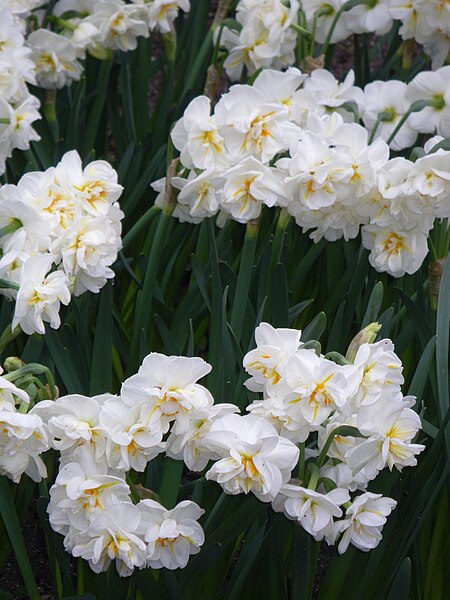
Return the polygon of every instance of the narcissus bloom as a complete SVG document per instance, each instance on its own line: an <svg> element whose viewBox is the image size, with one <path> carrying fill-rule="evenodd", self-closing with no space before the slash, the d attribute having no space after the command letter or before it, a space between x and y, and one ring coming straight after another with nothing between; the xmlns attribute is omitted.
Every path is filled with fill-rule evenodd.
<svg viewBox="0 0 450 600"><path fill-rule="evenodd" d="M350 542L358 549L366 552L376 547L382 539L381 530L386 522L386 518L396 506L397 502L390 498L377 494L366 492L356 498L346 512L346 519L334 523L332 530L326 538L327 541L334 544L338 536L342 533L343 535L338 546L338 551L341 555L347 550Z"/></svg>
<svg viewBox="0 0 450 600"><path fill-rule="evenodd" d="M165 568L172 570L179 568L184 568L187 564L190 556L198 553L205 540L203 529L197 521L205 512L196 503L189 501L180 502L173 510L168 510L156 501L150 500L143 500L137 505L141 512L141 519L140 528L147 543L147 564L153 569Z"/></svg>
<svg viewBox="0 0 450 600"><path fill-rule="evenodd" d="M280 490L283 484L289 480L292 471L298 460L299 452L297 447L291 442L279 436L275 428L263 419L251 414L243 417L238 415L231 414L218 419L213 424L209 432L203 439L203 445L222 457L206 474L207 479L216 480L228 494L252 493L259 499L266 502L273 500Z"/></svg>

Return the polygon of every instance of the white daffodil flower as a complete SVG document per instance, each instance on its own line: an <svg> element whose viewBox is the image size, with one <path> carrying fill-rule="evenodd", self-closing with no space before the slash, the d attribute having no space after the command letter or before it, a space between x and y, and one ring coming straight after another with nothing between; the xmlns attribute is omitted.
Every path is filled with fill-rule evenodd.
<svg viewBox="0 0 450 600"><path fill-rule="evenodd" d="M289 360L300 347L301 331L292 329L274 328L269 324L263 322L255 330L255 339L257 347L246 354L243 360L243 366L251 378L245 382L245 386L252 391L263 391L266 385L276 385L284 375L285 366Z"/></svg>
<svg viewBox="0 0 450 600"><path fill-rule="evenodd" d="M195 171L191 171L187 180L177 176L172 179L172 184L174 188L181 190L177 197L177 203L188 209L193 222L198 224L203 218L214 216L219 210L219 198L221 185L223 185L223 178L216 170L205 170L200 175L196 175Z"/></svg>
<svg viewBox="0 0 450 600"><path fill-rule="evenodd" d="M140 405L138 404L131 407L123 402L122 398L116 397L111 399L103 405L99 414L99 423L106 432L106 458L110 467L120 471L128 471L132 469L140 472L144 471L149 461L163 451L165 446L162 442L163 432L158 422L150 421Z"/></svg>
<svg viewBox="0 0 450 600"><path fill-rule="evenodd" d="M137 37L148 37L150 34L145 12L143 8L134 4L126 4L120 0L109 0L96 3L94 12L90 15L88 19L98 30L99 45L114 50L118 49L127 52L137 48Z"/></svg>
<svg viewBox="0 0 450 600"><path fill-rule="evenodd" d="M366 492L356 498L346 512L346 519L334 523L332 530L326 538L328 544L334 544L338 536L343 532L343 535L338 546L338 551L341 555L347 550L350 543L360 550L367 552L377 546L382 538L381 530L386 522L386 518L396 506L397 502L390 498L377 494Z"/></svg>
<svg viewBox="0 0 450 600"><path fill-rule="evenodd" d="M406 99L407 85L400 81L393 80L389 81L375 81L368 84L364 87L365 103L362 118L365 125L370 132L376 125L375 138L380 137L384 140L387 141L410 106L410 102ZM412 146L417 138L417 131L412 127L409 118L403 124L398 132L390 144L390 147L394 150L401 150ZM380 115L384 116L380 120Z"/></svg>
<svg viewBox="0 0 450 600"><path fill-rule="evenodd" d="M421 100L428 100L433 104L424 108L421 111L411 114L410 119L411 126L417 131L423 133L432 133L436 132L444 137L450 137L450 66L446 66L435 71L421 72L408 84L407 97L411 104L416 101Z"/></svg>
<svg viewBox="0 0 450 600"><path fill-rule="evenodd" d="M243 417L231 414L218 419L213 423L209 433L205 435L202 442L204 446L221 457L206 474L206 478L217 481L223 488L226 493L235 494L252 492L259 499L265 502L273 500L280 490L283 484L289 480L292 470L298 461L299 451L293 443L279 436L274 427L264 419L251 414Z"/></svg>
<svg viewBox="0 0 450 600"><path fill-rule="evenodd" d="M58 328L60 324L59 309L61 303L67 305L70 301L69 281L66 274L60 270L49 273L55 258L53 254L40 254L31 257L25 262L21 270L20 279L20 287L17 293L15 310L12 325L12 329L18 326L26 333L30 335L36 332L41 334L45 333L44 321L48 322L52 328Z"/></svg>
<svg viewBox="0 0 450 600"><path fill-rule="evenodd" d="M263 206L283 205L286 203L283 182L283 175L279 170L265 166L258 160L252 157L247 157L231 168L224 172L225 182L222 193L219 197L219 204L224 211L230 213L236 221L246 223L251 220L259 217Z"/></svg>
<svg viewBox="0 0 450 600"><path fill-rule="evenodd" d="M177 460L183 460L188 468L193 471L201 471L206 467L209 460L218 460L220 456L210 451L202 445L202 441L205 435L209 432L214 421L227 414L239 412L239 408L232 404L221 403L201 410L194 410L185 415L180 416L174 423L166 443L166 455Z"/></svg>
<svg viewBox="0 0 450 600"><path fill-rule="evenodd" d="M96 459L95 452L90 446L84 445L77 448L67 459L61 467L54 484L50 490L50 502L47 508L52 529L65 536L71 530L85 531L98 513L108 510L111 505L121 502L129 502L130 489L124 480L116 473L109 470L105 462Z"/></svg>
<svg viewBox="0 0 450 600"><path fill-rule="evenodd" d="M318 541L324 538L325 533L333 523L333 517L339 517L343 514L339 506L349 501L350 497L348 491L344 489L337 488L326 494L305 488L299 485L287 483L283 487L280 492L279 497L275 499L274 504L279 511L281 507L283 511L288 518L297 520L304 529Z"/></svg>
<svg viewBox="0 0 450 600"><path fill-rule="evenodd" d="M113 560L115 561L117 570L120 576L130 576L135 567L142 568L146 560L146 544L139 536L139 531L141 516L141 510L130 502L121 502L108 507L108 510L98 514L86 530L82 532L76 532L65 538L65 544L66 550L71 551L74 556L88 560L91 568L96 574L107 570Z"/></svg>
<svg viewBox="0 0 450 600"><path fill-rule="evenodd" d="M386 272L395 277L401 277L406 273L411 274L416 272L420 267L428 252L427 236L413 223L408 228L392 220L391 226L366 225L362 227L362 238L364 247L371 251L369 258L369 262L377 271Z"/></svg>
<svg viewBox="0 0 450 600"><path fill-rule="evenodd" d="M187 564L190 556L198 553L205 540L203 529L197 521L206 512L195 503L190 501L180 502L174 509L168 510L156 501L150 500L143 500L138 504L141 514L140 528L145 540L148 544L147 551L147 565L154 569L165 568L171 570L179 568L184 568Z"/></svg>
<svg viewBox="0 0 450 600"><path fill-rule="evenodd" d="M198 96L188 105L181 119L177 121L171 132L171 138L174 145L180 152L180 161L186 168L213 169L217 167L226 166L227 162L223 137L219 132L215 116L210 116L211 108L210 99L205 96Z"/></svg>
<svg viewBox="0 0 450 600"><path fill-rule="evenodd" d="M354 360L354 364L361 370L361 381L356 395L351 400L352 407L356 410L361 406L373 404L381 400L387 395L395 396L400 391L400 387L404 382L402 374L403 367L400 360L394 351L394 346L391 340L385 339L376 343L370 344L363 344L359 347Z"/></svg>
<svg viewBox="0 0 450 600"><path fill-rule="evenodd" d="M117 183L118 177L117 172L105 161L94 161L90 163L83 169L81 158L75 150L66 153L56 167L54 173L55 182L60 188L73 194L84 211L92 217L103 216L107 215L112 204L118 200L122 193L123 187Z"/></svg>
<svg viewBox="0 0 450 600"><path fill-rule="evenodd" d="M371 480L377 476L378 472L387 466L391 471L394 467L401 471L404 466L415 466L417 462L416 455L424 450L426 446L411 442L421 428L421 421L419 416L409 407L415 403L415 398L404 397L400 393L395 397L389 400L385 399L372 405L361 407L358 413L357 423L359 431L368 438L360 440L345 455L346 462L353 470L355 474L364 469L366 476Z"/></svg>
<svg viewBox="0 0 450 600"><path fill-rule="evenodd" d="M31 58L35 65L36 80L38 85L46 89L60 89L67 85L79 80L82 72L81 64L77 61L78 55L78 51L74 44L68 39L49 30L41 28L31 33L27 39L27 43L32 52Z"/></svg>
<svg viewBox="0 0 450 600"><path fill-rule="evenodd" d="M39 415L47 425L50 433L52 447L64 454L69 454L76 448L83 445L88 445L95 449L96 460L103 460L105 449L106 433L99 422L99 415L102 405L116 397L110 394L104 394L92 397L88 397L76 394L61 397L55 400L41 401L33 408L33 412Z"/></svg>
<svg viewBox="0 0 450 600"><path fill-rule="evenodd" d="M18 484L24 472L34 481L38 482L47 476L46 468L39 455L49 449L48 435L44 423L37 414L22 414L14 410L1 410L0 415L0 475L9 477L14 482Z"/></svg>
<svg viewBox="0 0 450 600"><path fill-rule="evenodd" d="M147 422L154 423L165 434L168 430L171 422L176 420L179 415L188 413L192 409L202 409L212 404L212 396L206 388L196 382L210 372L211 366L201 359L171 356L166 356L156 353L151 353L144 360L137 374L126 380L122 386L121 394L124 404L131 407L142 405L142 418Z"/></svg>
<svg viewBox="0 0 450 600"><path fill-rule="evenodd" d="M219 130L224 139L225 145L230 154L237 158L252 156L265 163L269 161L279 152L289 147L290 139L297 134L297 128L289 122L287 110L279 105L266 103L261 93L256 89L247 85L233 86L227 94L223 95L214 109Z"/></svg>
<svg viewBox="0 0 450 600"><path fill-rule="evenodd" d="M342 408L346 404L348 396L348 383L343 368L331 361L317 356L313 350L299 350L291 359L286 368L286 381L292 391L292 398L287 402L291 411L298 411L303 418L314 428L318 427L336 410Z"/></svg>

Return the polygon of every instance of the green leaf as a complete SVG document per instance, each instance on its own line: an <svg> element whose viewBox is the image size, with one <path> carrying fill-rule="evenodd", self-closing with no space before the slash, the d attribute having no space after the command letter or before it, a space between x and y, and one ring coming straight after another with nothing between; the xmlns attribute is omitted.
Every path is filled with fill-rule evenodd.
<svg viewBox="0 0 450 600"><path fill-rule="evenodd" d="M409 558L405 558L400 567L395 577L386 600L409 600L410 596L409 596L411 580L411 562Z"/></svg>
<svg viewBox="0 0 450 600"><path fill-rule="evenodd" d="M442 424L449 408L449 375L448 371L449 359L449 339L450 317L450 252L447 256L441 280L438 301L436 328L436 365L437 373L438 403L440 423ZM447 428L446 442L447 452L450 448L450 432Z"/></svg>
<svg viewBox="0 0 450 600"><path fill-rule="evenodd" d="M69 394L76 393L87 393L87 386L83 385L74 364L68 347L63 344L57 332L48 328L44 339L51 357L62 380Z"/></svg>
<svg viewBox="0 0 450 600"><path fill-rule="evenodd" d="M429 341L422 353L421 357L416 369L408 391L408 395L416 396L420 402L425 388L425 387L430 375L430 370L436 346L436 336L433 336Z"/></svg>
<svg viewBox="0 0 450 600"><path fill-rule="evenodd" d="M377 321L377 320L382 303L383 299L383 286L382 282L377 282L374 286L368 302L365 314L362 322L361 329L362 329L371 323Z"/></svg>
<svg viewBox="0 0 450 600"><path fill-rule="evenodd" d="M320 312L303 330L302 334L301 339L304 342L311 340L319 340L325 329L326 328L327 320L326 316L324 312Z"/></svg>
<svg viewBox="0 0 450 600"><path fill-rule="evenodd" d="M173 459L166 457L164 460L164 468L160 488L158 491L161 503L166 509L170 509L174 507L176 503L179 491L182 474L184 465L183 461Z"/></svg>
<svg viewBox="0 0 450 600"><path fill-rule="evenodd" d="M17 516L11 491L9 482L5 476L0 476L0 514L9 537L12 546L26 587L30 600L40 600L40 596L28 557L26 550L24 541Z"/></svg>
<svg viewBox="0 0 450 600"><path fill-rule="evenodd" d="M100 298L91 364L90 387L90 394L94 395L112 391L112 328L113 320L112 316L113 286L109 282L100 293Z"/></svg>

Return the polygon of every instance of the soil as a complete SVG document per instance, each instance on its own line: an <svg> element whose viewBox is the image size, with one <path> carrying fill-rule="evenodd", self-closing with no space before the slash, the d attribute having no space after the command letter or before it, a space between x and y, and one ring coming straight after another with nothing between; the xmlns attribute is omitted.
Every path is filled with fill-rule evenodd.
<svg viewBox="0 0 450 600"><path fill-rule="evenodd" d="M37 521L36 514L29 513L22 527L22 532L26 545L28 555L35 578L42 600L53 600L54 596L51 575L48 562L47 551L41 523ZM21 572L13 551L11 550L9 557L4 567L0 571L0 600L26 600L28 597L22 578Z"/></svg>

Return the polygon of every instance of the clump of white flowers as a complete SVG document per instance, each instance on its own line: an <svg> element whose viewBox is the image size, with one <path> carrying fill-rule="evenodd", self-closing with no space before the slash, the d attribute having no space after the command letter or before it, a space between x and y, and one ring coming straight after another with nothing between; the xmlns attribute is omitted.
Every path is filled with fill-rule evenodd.
<svg viewBox="0 0 450 600"><path fill-rule="evenodd" d="M151 499L136 500L125 478L130 470L144 472L149 461L161 453L184 462L190 471L205 471L206 479L216 481L227 494L252 494L299 524L316 539L338 544L338 552L344 553L350 543L365 552L377 546L382 537L381 530L397 501L366 490L382 469L398 470L415 465L424 446L413 441L422 425L419 416L412 408L416 399L402 396L402 365L390 340L373 341L380 326L370 325L353 340L345 357L337 354L321 355L319 342L303 344L300 330L276 329L264 322L255 330L256 348L244 356L243 365L250 377L244 385L263 396L249 405L244 416L234 404L215 404L211 393L198 381L212 370L203 359L149 354L136 374L124 381L119 395L104 394L92 397L73 395L39 402L28 414L41 442L31 449L23 443L26 466L15 466L10 475L17 478L37 455L50 447L60 452L60 470L50 492L49 519L53 529L63 535L65 550L88 561L95 572L105 571L113 560L121 577L130 575L135 568L185 568L190 555L198 553L205 537L198 520L204 512L196 503L185 500L169 511L158 502L154 491ZM7 432L17 424L11 417L15 401L26 401L23 391L1 378L3 403L1 415ZM16 436L28 440L28 430L24 424ZM17 443L11 444L13 456Z"/></svg>
<svg viewBox="0 0 450 600"><path fill-rule="evenodd" d="M297 22L297 15L300 5L298 0L292 0L288 3L278 0L239 0L236 9L236 28L224 27L220 34L220 39L216 39L229 53L224 63L224 67L230 79L234 81L241 79L244 68L249 76L262 67L269 67L280 69L293 64L295 59L294 51L297 43L297 34L290 26Z"/></svg>
<svg viewBox="0 0 450 600"><path fill-rule="evenodd" d="M79 79L83 70L82 61L88 52L99 58L106 58L111 51L120 50L126 52L136 49L139 37L148 38L151 31L158 30L164 34L173 31L173 23L180 9L186 12L190 9L190 0L133 0L130 4L120 0L97 1L89 0L62 0L55 4L52 10L53 24L52 29L39 28L31 32L27 39L27 44L32 51L37 85L47 89L59 89Z"/></svg>
<svg viewBox="0 0 450 600"><path fill-rule="evenodd" d="M117 201L124 189L117 182L117 173L106 161L94 161L83 168L80 158L76 151L66 153L59 164L42 172L31 172L24 175L16 185L8 184L0 188L0 265L1 293L16 300L12 329L18 326L27 334L45 332L44 321L56 329L60 324L59 310L61 303L67 305L72 295L78 296L87 291L96 293L115 275L110 266L115 262L121 243L121 220L123 216Z"/></svg>
<svg viewBox="0 0 450 600"><path fill-rule="evenodd" d="M328 70L318 69L308 76L293 67L284 72L263 69L252 85L235 85L221 97L211 114L210 100L205 96L195 97L171 132L172 142L179 151L181 167L174 178L157 180L152 185L159 194L155 203L162 208L173 195L166 192L167 182L176 192L177 202L172 216L193 223L217 215L219 225L229 218L245 223L258 218L264 207L279 207L285 209L314 241L355 238L361 230L363 244L370 252L370 263L377 269L397 277L417 271L428 252L427 240L435 219L448 219L450 215L450 151L433 148L443 139L438 137L425 143L424 153L430 153L414 162L401 158L390 158L388 142L395 151L413 145L419 132L449 136L447 113L450 106L450 66L434 72L423 72L407 85L399 81L373 82L363 90L354 85L354 75L351 70L341 84ZM357 114L361 115L365 127L354 121Z"/></svg>
<svg viewBox="0 0 450 600"><path fill-rule="evenodd" d="M31 142L40 138L32 126L34 122L40 118L39 110L40 102L35 96L31 95L27 87L27 83L36 84L33 62L31 58L31 52L25 45L23 20L15 16L16 10L13 11L13 3L0 0L0 176L5 172L5 160L11 156L13 149L27 150Z"/></svg>
<svg viewBox="0 0 450 600"><path fill-rule="evenodd" d="M280 69L294 64L297 30L309 42L322 44L322 53L331 44L341 42L353 34L374 33L378 35L385 35L396 21L400 21L399 35L405 40L413 39L423 45L424 51L431 57L433 69L441 67L449 56L450 46L450 10L447 2L440 0L365 0L349 3L345 0L263 0L239 0L236 7L235 22L224 27L219 41L228 54L223 66L232 82L241 79L244 67L250 76L260 67Z"/></svg>
<svg viewBox="0 0 450 600"><path fill-rule="evenodd" d="M121 577L130 575L135 568L184 568L190 556L199 552L204 540L204 534L198 520L204 512L195 502L183 501L170 511L155 500L145 499L133 505L130 489L124 478L131 469L143 473L149 461L162 452L177 458L184 456L187 464L201 470L215 454L200 445L213 425L222 415L239 410L233 405L213 405L213 399L208 389L196 382L210 371L212 367L200 358L169 357L154 352L146 357L138 373L124 382L119 396L105 394L91 398L75 395L39 402L33 410L45 424L50 445L61 453L61 469L50 492L49 517L53 529L63 535L66 550L88 561L95 572L105 571L113 560Z"/></svg>
<svg viewBox="0 0 450 600"><path fill-rule="evenodd" d="M299 477L284 481L280 489L274 483L272 507L298 523L317 540L325 539L330 545L339 541L338 551L344 553L350 543L365 552L373 548L381 541L381 530L396 501L364 490L383 468L400 470L416 464L416 457L425 447L413 441L421 426L420 418L412 409L416 399L402 396L400 387L403 382L401 363L390 340L352 345L347 356L334 361L301 343L300 331L285 329L275 329L263 322L256 330L257 347L244 357L244 367L252 377L245 384L252 390L262 391L263 398L246 407L250 415L264 419L283 437L303 447L299 465ZM249 474L250 487L260 474L267 483L265 470L268 461L257 462L258 452L247 452L245 467L252 461L252 468ZM372 325L365 330L366 339L373 340L379 327ZM223 434L217 443L211 435L211 448L224 447ZM284 467L292 469L291 456L286 450ZM236 428L228 427L230 441ZM351 499L350 492L365 492ZM213 473L220 460L209 473Z"/></svg>
<svg viewBox="0 0 450 600"><path fill-rule="evenodd" d="M399 33L404 40L413 39L423 45L424 50L432 59L433 68L441 67L445 62L450 52L450 10L448 2L440 0L413 0L409 2L404 2L400 0L388 0L389 11L393 18L401 21Z"/></svg>

